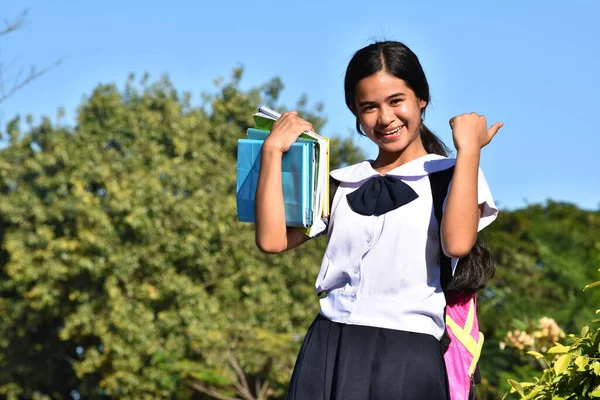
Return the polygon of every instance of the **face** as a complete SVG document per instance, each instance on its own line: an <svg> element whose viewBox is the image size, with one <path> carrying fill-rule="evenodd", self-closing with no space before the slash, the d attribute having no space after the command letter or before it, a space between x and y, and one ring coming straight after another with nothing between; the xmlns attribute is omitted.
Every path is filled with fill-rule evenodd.
<svg viewBox="0 0 600 400"><path fill-rule="evenodd" d="M413 90L406 85L405 81L383 72L379 72L363 79L357 84L355 102L355 112L359 119L364 132L371 140L379 146L380 152L402 154L407 153L413 153L417 156L424 151L419 132L421 121L421 112L427 104L416 96Z"/></svg>

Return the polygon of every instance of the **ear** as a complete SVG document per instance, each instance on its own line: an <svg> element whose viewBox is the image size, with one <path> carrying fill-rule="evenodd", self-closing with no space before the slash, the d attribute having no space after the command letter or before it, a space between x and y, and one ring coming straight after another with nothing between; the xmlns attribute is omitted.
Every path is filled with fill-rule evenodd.
<svg viewBox="0 0 600 400"><path fill-rule="evenodd" d="M427 105L427 102L425 100L419 99L419 106L422 111Z"/></svg>

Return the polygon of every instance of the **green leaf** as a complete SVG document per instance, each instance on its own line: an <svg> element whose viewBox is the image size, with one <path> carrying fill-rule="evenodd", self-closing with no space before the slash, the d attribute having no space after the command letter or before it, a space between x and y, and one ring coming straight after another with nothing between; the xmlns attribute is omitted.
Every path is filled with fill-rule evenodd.
<svg viewBox="0 0 600 400"><path fill-rule="evenodd" d="M570 355L566 354L563 354L554 364L554 370L556 374L556 375L560 375L565 371L566 371L569 365L570 361Z"/></svg>
<svg viewBox="0 0 600 400"><path fill-rule="evenodd" d="M543 357L545 356L540 353L535 351L534 351L527 351L529 352L525 353L533 356L537 359L545 358Z"/></svg>
<svg viewBox="0 0 600 400"><path fill-rule="evenodd" d="M589 356L585 355L583 355L577 357L574 362L579 368L579 370L584 370L585 366L587 366L589 362Z"/></svg>
<svg viewBox="0 0 600 400"><path fill-rule="evenodd" d="M593 287L600 286L600 281L596 281L596 282L586 285L583 290L584 291L588 289Z"/></svg>
<svg viewBox="0 0 600 400"><path fill-rule="evenodd" d="M554 347L550 348L547 352L549 354L559 354L568 352L570 349L570 347L569 346L565 346L561 344L557 343Z"/></svg>
<svg viewBox="0 0 600 400"><path fill-rule="evenodd" d="M524 390L521 384L515 380L509 379L508 382L511 386L513 388L523 397L524 397Z"/></svg>
<svg viewBox="0 0 600 400"><path fill-rule="evenodd" d="M593 370L596 375L600 376L600 362L596 361L594 361L593 366Z"/></svg>
<svg viewBox="0 0 600 400"><path fill-rule="evenodd" d="M581 331L581 337L586 337L588 334L590 330L589 326L584 326Z"/></svg>
<svg viewBox="0 0 600 400"><path fill-rule="evenodd" d="M527 400L534 399L537 395L539 393L544 390L544 386L540 385L536 385L529 393L525 398Z"/></svg>

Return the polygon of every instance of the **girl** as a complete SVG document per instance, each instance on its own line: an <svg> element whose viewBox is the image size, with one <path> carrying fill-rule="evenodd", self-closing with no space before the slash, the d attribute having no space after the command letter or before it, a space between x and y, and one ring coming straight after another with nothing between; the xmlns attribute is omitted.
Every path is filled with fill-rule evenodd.
<svg viewBox="0 0 600 400"><path fill-rule="evenodd" d="M332 177L340 183L333 200L327 232L328 243L316 284L316 290L321 294L320 311L305 337L291 380L288 399L341 399L345 400L388 399L447 399L447 391L444 364L440 343L444 330L445 299L440 280L440 234L443 252L455 262L469 253L476 243L477 233L495 219L497 210L479 165L481 148L488 144L503 124L495 123L488 129L486 119L474 113L457 116L450 120L457 159L447 159L446 147L422 122L430 98L428 84L418 58L408 47L398 42L376 42L356 52L348 65L345 77L345 97L347 106L356 117L356 129L379 147L378 158L330 172ZM278 253L298 246L309 240L302 233L285 225L281 170L282 157L303 131L313 129L311 124L299 118L296 112L284 113L275 124L262 149L261 168L256 197L256 244L263 252ZM429 175L455 166L440 226L433 215ZM477 287L482 282L470 282Z"/></svg>

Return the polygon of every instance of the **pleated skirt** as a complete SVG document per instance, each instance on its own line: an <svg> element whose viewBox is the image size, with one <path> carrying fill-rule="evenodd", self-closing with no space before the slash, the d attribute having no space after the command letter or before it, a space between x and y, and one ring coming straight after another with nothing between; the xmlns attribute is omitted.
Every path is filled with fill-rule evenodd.
<svg viewBox="0 0 600 400"><path fill-rule="evenodd" d="M292 375L287 400L396 400L400 399L413 400L448 400L445 368L440 342L432 335L373 327L335 323L319 314L312 323L305 337Z"/></svg>

